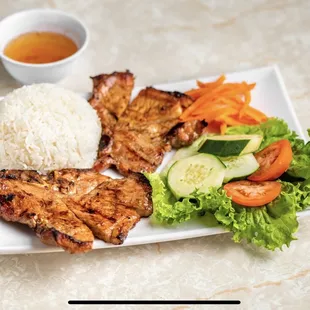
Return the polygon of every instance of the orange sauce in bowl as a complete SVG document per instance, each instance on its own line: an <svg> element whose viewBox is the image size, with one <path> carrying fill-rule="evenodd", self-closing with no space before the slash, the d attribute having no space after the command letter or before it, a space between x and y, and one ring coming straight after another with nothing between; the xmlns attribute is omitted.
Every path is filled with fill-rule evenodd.
<svg viewBox="0 0 310 310"><path fill-rule="evenodd" d="M14 60L21 62L35 64L42 64L54 62L64 59L74 54L78 50L77 46L73 40L63 34L51 32L31 32L23 34L12 40L8 43L4 50L4 55Z"/></svg>

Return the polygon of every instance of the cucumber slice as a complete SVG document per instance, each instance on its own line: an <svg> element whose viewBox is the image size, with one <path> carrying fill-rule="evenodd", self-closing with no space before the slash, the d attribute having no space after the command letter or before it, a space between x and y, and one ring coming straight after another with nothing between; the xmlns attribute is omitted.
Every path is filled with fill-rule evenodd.
<svg viewBox="0 0 310 310"><path fill-rule="evenodd" d="M167 164L161 173L161 176L167 176L167 174L171 166L177 161L184 158L199 154L198 151L199 149L207 139L207 135L205 134L201 136L196 140L189 146L178 149L174 155L171 159Z"/></svg>
<svg viewBox="0 0 310 310"><path fill-rule="evenodd" d="M225 175L224 179L224 183L226 183L233 179L246 177L247 176L255 172L259 167L259 165L257 161L252 153L248 154L242 156L234 157L221 158L226 167Z"/></svg>
<svg viewBox="0 0 310 310"><path fill-rule="evenodd" d="M225 166L220 159L213 155L207 154L199 154L176 161L169 170L167 180L168 186L176 198L187 197L196 190L207 193L210 187L220 187L223 182L225 174Z"/></svg>
<svg viewBox="0 0 310 310"><path fill-rule="evenodd" d="M208 139L202 146L199 150L200 153L207 153L222 157L235 156L243 155L245 154L252 153L258 150L262 141L263 136L259 135L223 135L221 136L214 136L208 137Z"/></svg>

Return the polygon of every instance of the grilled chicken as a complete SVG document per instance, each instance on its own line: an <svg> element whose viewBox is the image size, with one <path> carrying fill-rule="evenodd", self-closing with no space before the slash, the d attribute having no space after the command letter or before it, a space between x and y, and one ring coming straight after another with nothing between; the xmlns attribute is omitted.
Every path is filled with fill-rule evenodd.
<svg viewBox="0 0 310 310"><path fill-rule="evenodd" d="M193 103L192 99L188 96L179 92L170 92L158 90L152 87L148 87L139 92L138 96L127 107L119 117L113 128L113 133L108 132L109 137L103 140L103 147L99 153L98 159L95 165L95 169L99 171L114 166L124 175L128 175L132 172L153 172L161 163L165 153L171 149L171 145L180 147L191 143L200 136L203 126L201 122L181 125L173 131L174 128L179 125L179 118L183 111ZM103 124L103 130L107 126Z"/></svg>
<svg viewBox="0 0 310 310"><path fill-rule="evenodd" d="M41 175L35 171L5 170L0 172L0 216L8 221L19 222L27 225L34 230L42 242L59 246L71 253L79 253L91 250L94 236L106 242L117 244L122 244L129 232L142 217L148 216L152 213L151 188L143 176L134 175L129 178L115 180L91 170L63 169L64 170L53 171L45 175Z"/></svg>

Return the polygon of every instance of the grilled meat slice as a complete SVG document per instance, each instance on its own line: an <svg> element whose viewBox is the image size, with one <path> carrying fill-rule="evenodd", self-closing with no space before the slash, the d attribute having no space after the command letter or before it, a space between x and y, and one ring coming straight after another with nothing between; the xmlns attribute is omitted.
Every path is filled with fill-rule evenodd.
<svg viewBox="0 0 310 310"><path fill-rule="evenodd" d="M51 185L53 190L61 193L67 196L73 196L74 201L79 202L80 197L86 195L95 190L103 192L106 190L110 190L115 192L114 200L119 203L136 210L140 216L146 217L152 215L151 187L145 177L140 174L133 174L126 178L118 179L113 179L107 176L102 175L91 169L63 169L53 171L42 177Z"/></svg>
<svg viewBox="0 0 310 310"><path fill-rule="evenodd" d="M61 170L55 170L50 172L46 175L42 177L54 191L58 192L64 195L70 196L75 195L77 198L90 192L98 186L98 185L111 179L109 176L102 175L91 169L63 169Z"/></svg>
<svg viewBox="0 0 310 310"><path fill-rule="evenodd" d="M85 195L77 204L73 201L66 203L76 215L79 218L90 228L96 237L104 241L118 245L123 243L127 236L130 229L132 229L140 219L140 216L133 210L129 209L122 205L114 204L116 203L105 200L110 194L113 198L113 192L106 191L103 193L93 190L100 195L96 196Z"/></svg>
<svg viewBox="0 0 310 310"><path fill-rule="evenodd" d="M113 129L119 117L122 115L130 101L131 94L134 84L134 75L127 70L126 72L114 72L111 74L103 74L92 77L93 83L93 92L92 96L89 101L92 106L97 112L102 124L103 134L110 136L113 132Z"/></svg>
<svg viewBox="0 0 310 310"><path fill-rule="evenodd" d="M198 137L200 137L207 125L207 123L203 121L195 120L191 121L190 121L183 123L181 123L174 127L171 131L168 136L168 139L170 143L173 148L180 148L182 147L191 145Z"/></svg>
<svg viewBox="0 0 310 310"><path fill-rule="evenodd" d="M103 74L92 77L94 90L93 94L96 100L101 100L100 105L107 109L111 113L118 118L122 115L126 108L130 100L131 93L134 85L134 77L132 73L128 70L125 72L114 72L111 74ZM100 106L99 109L100 112Z"/></svg>
<svg viewBox="0 0 310 310"><path fill-rule="evenodd" d="M160 144L153 143L150 137L146 134L142 134L138 132L122 130L114 132L114 139L112 149L110 156L113 160L113 164L117 167L118 171L122 173L123 175L127 175L131 172L150 172L154 171L161 162L164 155L164 148Z"/></svg>
<svg viewBox="0 0 310 310"><path fill-rule="evenodd" d="M127 107L129 103L134 83L134 77L132 73L127 70L126 72L114 72L111 74L103 74L92 77L93 83L93 92L89 102L97 112L102 124L102 135L98 152L98 159L95 164L98 171L108 169L113 163L113 159L108 155L111 151L112 142L111 138L113 134L116 123Z"/></svg>
<svg viewBox="0 0 310 310"><path fill-rule="evenodd" d="M130 229L132 229L139 220L141 216L148 216L152 214L151 195L151 188L143 176L137 177L133 176L131 177L117 180L109 179L99 185L89 193L81 197L77 196L73 196L67 205L83 222L90 227L96 237L107 242L115 244L121 244L126 238Z"/></svg>
<svg viewBox="0 0 310 310"><path fill-rule="evenodd" d="M113 141L112 138L104 134L101 137L98 150L98 154L97 159L93 167L96 171L100 171L105 170L111 167L114 163L113 158L109 155L111 154ZM112 131L110 134L112 135Z"/></svg>
<svg viewBox="0 0 310 310"><path fill-rule="evenodd" d="M183 111L184 107L188 106L192 103L192 99L188 96L179 92L169 92L158 90L152 87L148 87L140 91L138 95L128 107L125 111L117 124L118 129L122 128L139 132L146 133L152 138L165 137L168 132L176 125L179 123L179 118Z"/></svg>
<svg viewBox="0 0 310 310"><path fill-rule="evenodd" d="M152 190L147 179L143 175L139 174L131 174L130 177L125 178L121 179L113 179L109 178L105 183L100 184L97 188L97 190L101 190L105 189L114 192L116 202L134 210L142 217L147 217L151 215L153 211L152 204Z"/></svg>
<svg viewBox="0 0 310 310"><path fill-rule="evenodd" d="M112 179L89 169L65 169L48 172L45 176L35 171L5 170L0 171L0 216L7 220L26 224L33 229L44 243L57 245L72 253L86 252L91 249L93 240L93 232L95 236L105 241L120 245L125 239L129 232L142 217L151 215L152 211L151 188L144 176L140 175L133 175L128 178L120 179Z"/></svg>
<svg viewBox="0 0 310 310"><path fill-rule="evenodd" d="M43 186L47 186L43 175L33 170L1 170L0 173L0 185L1 183L1 179L23 181L28 183L32 183Z"/></svg>
<svg viewBox="0 0 310 310"><path fill-rule="evenodd" d="M148 87L140 91L138 95L127 108L119 119L115 126L111 145L105 149L104 155L100 157L95 166L97 170L107 167L112 164L123 174L127 175L132 172L151 172L155 171L162 161L165 153L171 149L167 136L171 129L179 123L179 117L185 108L192 104L192 99L187 95L177 92L168 92L155 89L156 88Z"/></svg>
<svg viewBox="0 0 310 310"><path fill-rule="evenodd" d="M48 178L52 185L54 190L58 191L65 195L66 203L67 207L92 230L95 236L100 239L115 244L122 244L129 232L142 217L150 216L152 212L151 193L151 187L143 175L133 175L128 178L119 179L115 179L99 174L92 170L63 169L65 170L55 171L48 174Z"/></svg>
<svg viewBox="0 0 310 310"><path fill-rule="evenodd" d="M36 235L40 238L43 243L58 246L71 253L83 253L91 250L94 238L91 230L70 211L60 197L55 193L46 189L42 184L30 183L16 179L6 179L2 178L0 184L0 216L8 221L19 222L27 225L35 231ZM29 179L30 182L37 182L33 179Z"/></svg>
<svg viewBox="0 0 310 310"><path fill-rule="evenodd" d="M179 118L183 111L193 103L193 98L179 92L171 92L158 90L152 87L148 87L140 91L137 97L129 104L131 94L134 84L134 78L130 72L115 72L111 74L103 74L93 77L93 95L89 102L97 111L102 123L103 133L99 147L98 158L94 166L95 170L100 171L115 166L124 176L134 172L154 172L162 161L165 153L173 147L181 147L190 144L201 135L205 123L198 121L194 121L180 124Z"/></svg>

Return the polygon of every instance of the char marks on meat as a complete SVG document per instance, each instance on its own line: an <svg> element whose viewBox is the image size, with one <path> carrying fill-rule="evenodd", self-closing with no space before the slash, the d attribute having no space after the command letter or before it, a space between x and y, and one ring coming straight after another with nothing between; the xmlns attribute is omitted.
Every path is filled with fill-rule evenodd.
<svg viewBox="0 0 310 310"><path fill-rule="evenodd" d="M94 237L90 229L79 220L68 208L59 195L48 189L43 180L37 183L38 175L35 180L31 177L27 178L23 181L17 177L15 180L11 178L12 174L8 173L9 178L5 178L2 173L0 184L0 216L9 221L25 224L32 228L43 243L51 245L57 245L72 253L79 253L91 250ZM20 173L23 177L27 175L27 171ZM36 172L29 172L33 175Z"/></svg>
<svg viewBox="0 0 310 310"><path fill-rule="evenodd" d="M65 169L51 172L46 175L41 175L35 171L5 170L0 172L0 216L6 220L25 224L32 228L43 243L59 246L71 253L80 253L89 251L92 247L94 236L106 242L117 244L122 244L129 232L142 217L152 214L151 189L144 177L134 175L128 178L120 179L111 179L92 170Z"/></svg>
<svg viewBox="0 0 310 310"><path fill-rule="evenodd" d="M107 169L111 166L115 166L123 175L127 175L133 172L153 172L162 162L165 152L169 151L172 147L179 147L191 144L196 139L200 136L205 125L203 122L197 121L184 123L180 123L179 118L185 109L191 105L194 101L188 96L179 92L171 92L158 90L152 87L148 87L140 91L137 97L129 105L129 99L131 96L132 87L123 87L121 99L127 97L127 103L122 99L122 112L116 117L112 128L103 116L101 118L104 135L109 137L103 139L97 161L94 168L99 171ZM100 101L95 95L98 91L95 85L105 85L107 77L115 76L116 72L111 75L104 75L98 76L94 85L94 94L90 102L99 111L109 105L111 101L109 89L105 92L101 92ZM119 80L118 84L122 84L121 76L126 73L117 73ZM126 97L124 94L126 90Z"/></svg>
<svg viewBox="0 0 310 310"><path fill-rule="evenodd" d="M94 77L91 77L93 81L93 91L92 96L89 101L92 106L97 112L102 124L104 133L111 136L114 127L118 119L123 113L125 111L130 100L131 93L134 85L134 77L132 73L128 70L125 72L114 72L111 74L101 74Z"/></svg>
<svg viewBox="0 0 310 310"><path fill-rule="evenodd" d="M113 160L110 155L112 148L112 139L115 125L120 117L126 109L130 100L131 95L134 84L134 75L128 70L125 72L114 72L110 74L102 74L92 77L93 85L93 92L89 102L96 111L101 121L102 127L102 135L99 146L98 157L94 167L101 168L96 170L104 170L113 165Z"/></svg>

